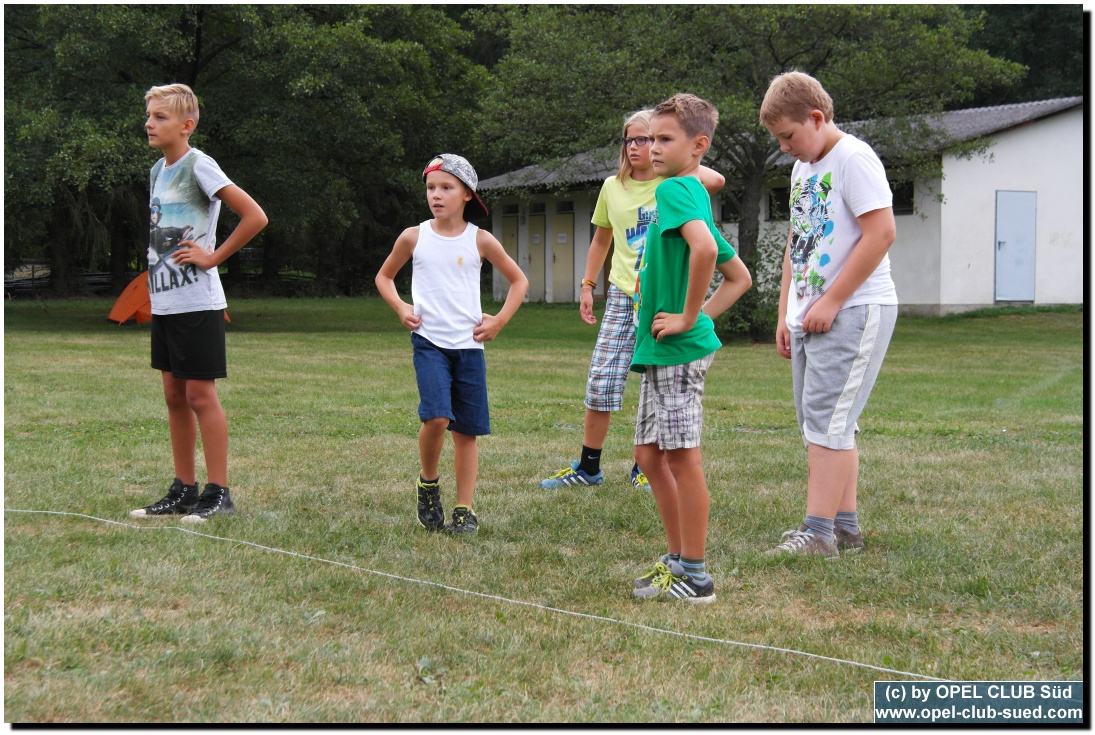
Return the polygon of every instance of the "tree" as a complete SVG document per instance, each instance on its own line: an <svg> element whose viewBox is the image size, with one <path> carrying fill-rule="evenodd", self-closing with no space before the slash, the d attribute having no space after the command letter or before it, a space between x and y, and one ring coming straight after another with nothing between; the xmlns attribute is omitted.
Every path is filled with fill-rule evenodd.
<svg viewBox="0 0 1095 735"><path fill-rule="evenodd" d="M472 111L485 81L485 71L463 54L473 39L447 12L427 6L157 5L5 6L5 89L6 269L29 254L49 253L56 288L66 289L64 276L75 268L98 269L109 261L120 289L126 268L140 263L147 236L148 169L157 157L143 137L143 93L153 85L179 81L189 84L199 96L203 112L192 143L215 157L230 176L266 207L272 222L262 236L267 276L286 266L317 272L324 287L354 290L400 228L425 212L417 173L432 154L464 145L473 137ZM229 260L229 277L237 270L235 258Z"/></svg>
<svg viewBox="0 0 1095 735"><path fill-rule="evenodd" d="M484 101L490 150L501 159L523 164L603 146L616 136L623 114L686 90L712 101L720 110L720 124L707 162L727 175L727 193L741 214L738 249L747 260L756 249L761 196L776 168L779 148L758 121L759 107L771 77L794 68L815 75L835 98L838 122L884 117L898 120L892 127L875 126L870 133L894 150L915 148L892 135L895 130L911 131L910 116L937 111L968 98L981 86L1011 83L1021 68L970 47L970 37L979 29L980 17L969 17L956 6L663 5L659 6L522 6L485 11L477 16L481 26L506 35L510 49L494 69L495 86Z"/></svg>
<svg viewBox="0 0 1095 735"><path fill-rule="evenodd" d="M970 101L971 106L979 107L1084 95L1085 77L1084 61L1087 48L1083 5L967 5L962 7L967 14L981 17L983 25L971 38L973 48L982 49L994 56L1023 64L1027 71L1018 83L1008 86L993 85L978 90Z"/></svg>

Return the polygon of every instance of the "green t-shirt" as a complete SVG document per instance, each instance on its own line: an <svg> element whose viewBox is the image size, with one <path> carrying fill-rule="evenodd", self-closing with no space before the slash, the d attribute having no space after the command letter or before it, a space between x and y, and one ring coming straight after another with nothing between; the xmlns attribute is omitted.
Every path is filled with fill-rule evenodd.
<svg viewBox="0 0 1095 735"><path fill-rule="evenodd" d="M650 333L653 317L659 312L678 314L683 312L688 287L690 248L680 232L682 226L693 220L702 220L712 234L718 247L717 264L735 257L735 252L714 224L709 196L696 176L668 178L657 187L655 212L647 230L646 245L641 262L635 299L636 319L636 343L631 370L642 373L647 365L679 365L697 360L717 350L722 345L715 334L712 320L701 311L693 328L688 333L665 336L659 343Z"/></svg>
<svg viewBox="0 0 1095 735"><path fill-rule="evenodd" d="M649 221L655 206L655 189L665 178L660 177L647 181L629 180L626 188L613 176L606 179L602 186L591 221L596 226L612 229L614 247L608 281L632 298L634 294L636 277L645 244Z"/></svg>

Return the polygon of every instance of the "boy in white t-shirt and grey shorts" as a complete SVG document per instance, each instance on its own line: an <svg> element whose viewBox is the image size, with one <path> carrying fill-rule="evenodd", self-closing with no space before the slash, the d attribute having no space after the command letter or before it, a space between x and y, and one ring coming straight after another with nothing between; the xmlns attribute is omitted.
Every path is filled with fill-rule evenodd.
<svg viewBox="0 0 1095 735"><path fill-rule="evenodd" d="M777 140L783 152L797 158L792 171L790 231L784 261L776 338L778 354L791 360L796 414L808 453L807 515L798 529L784 533L783 542L766 553L835 556L841 551L858 552L863 546L857 508L858 452L856 441L857 421L874 385L896 323L898 303L887 254L896 236L891 193L883 165L868 144L839 130L833 120L833 102L818 81L800 72L788 72L773 79L761 106L760 120Z"/></svg>

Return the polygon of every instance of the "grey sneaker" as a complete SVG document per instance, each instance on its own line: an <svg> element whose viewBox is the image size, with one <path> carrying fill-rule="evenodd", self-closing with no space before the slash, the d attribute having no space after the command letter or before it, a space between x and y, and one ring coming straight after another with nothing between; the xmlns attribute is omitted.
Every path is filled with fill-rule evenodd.
<svg viewBox="0 0 1095 735"><path fill-rule="evenodd" d="M473 511L465 506L456 506L453 510L451 524L447 526L443 529L446 533L459 535L468 534L475 534L478 530L478 520Z"/></svg>
<svg viewBox="0 0 1095 735"><path fill-rule="evenodd" d="M132 518L141 518L172 515L187 515L193 510L199 499L197 485L185 485L179 478L175 478L169 489L166 496L160 500L143 508L133 510L128 514Z"/></svg>
<svg viewBox="0 0 1095 735"><path fill-rule="evenodd" d="M637 590L650 586L655 578L669 572L667 565L670 560L669 554L666 554L659 558L651 570L634 581L633 589Z"/></svg>
<svg viewBox="0 0 1095 735"><path fill-rule="evenodd" d="M809 530L805 530L801 529L786 532L782 534L783 541L778 546L765 552L765 556L776 556L784 554L790 554L804 556L822 556L828 558L834 558L839 556L839 552L835 543L829 543Z"/></svg>
<svg viewBox="0 0 1095 735"><path fill-rule="evenodd" d="M847 554L854 553L858 553L863 550L864 544L862 532L852 533L838 525L835 528L835 540L837 549Z"/></svg>
<svg viewBox="0 0 1095 735"><path fill-rule="evenodd" d="M663 567L665 571L657 575L648 586L633 589L632 594L633 598L673 601L683 601L696 604L706 604L716 601L713 579L710 575L701 583L687 574L679 563L670 561Z"/></svg>
<svg viewBox="0 0 1095 735"><path fill-rule="evenodd" d="M207 483L204 490L190 514L184 516L180 521L190 523L203 523L212 516L217 514L228 515L234 514L235 508L230 495L229 488L220 486L212 483Z"/></svg>

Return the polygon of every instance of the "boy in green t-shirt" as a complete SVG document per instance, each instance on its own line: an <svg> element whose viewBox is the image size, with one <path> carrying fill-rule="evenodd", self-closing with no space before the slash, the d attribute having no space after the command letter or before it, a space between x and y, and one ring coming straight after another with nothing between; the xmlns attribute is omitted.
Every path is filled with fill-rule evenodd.
<svg viewBox="0 0 1095 735"><path fill-rule="evenodd" d="M720 344L711 320L731 306L752 284L747 268L714 225L709 197L696 175L703 157L709 148L719 116L713 105L693 95L678 94L656 107L651 122L651 159L655 172L668 178L656 188L656 206L649 227L636 290L636 345L631 370L642 373L635 439L635 459L647 476L667 537L669 553L660 558L652 570L634 582L633 597L714 602L714 584L704 565L709 510L709 499L700 450L704 377ZM716 267L725 279L707 302L703 303Z"/></svg>

